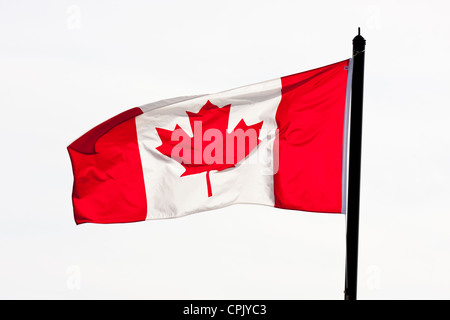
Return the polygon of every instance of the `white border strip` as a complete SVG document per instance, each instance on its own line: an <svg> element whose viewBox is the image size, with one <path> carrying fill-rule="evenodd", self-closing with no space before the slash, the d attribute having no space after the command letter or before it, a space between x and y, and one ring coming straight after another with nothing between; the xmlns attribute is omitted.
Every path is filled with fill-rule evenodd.
<svg viewBox="0 0 450 320"><path fill-rule="evenodd" d="M343 147L342 170L342 185L341 183L342 202L341 213L346 215L347 211L347 198L348 176L348 147L350 118L351 98L352 77L353 71L353 58L350 58L349 60L346 92L345 107L344 127L343 142Z"/></svg>

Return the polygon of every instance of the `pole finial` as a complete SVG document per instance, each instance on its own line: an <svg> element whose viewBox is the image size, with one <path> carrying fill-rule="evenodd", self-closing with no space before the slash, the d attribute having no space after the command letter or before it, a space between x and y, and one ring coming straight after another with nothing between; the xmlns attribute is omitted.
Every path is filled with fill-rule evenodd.
<svg viewBox="0 0 450 320"><path fill-rule="evenodd" d="M353 55L355 55L359 52L360 52L364 51L366 42L364 38L361 36L360 31L360 27L358 27L358 35L354 37L353 42Z"/></svg>

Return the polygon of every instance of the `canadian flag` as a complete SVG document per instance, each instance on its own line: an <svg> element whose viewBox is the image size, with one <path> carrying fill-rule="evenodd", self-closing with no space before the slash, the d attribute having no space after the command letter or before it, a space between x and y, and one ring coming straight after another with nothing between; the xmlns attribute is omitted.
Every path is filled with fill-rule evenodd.
<svg viewBox="0 0 450 320"><path fill-rule="evenodd" d="M72 198L76 223L117 223L178 217L193 213L241 203L261 204L284 209L331 213L345 213L346 202L348 111L352 60L348 59L334 64L308 71L214 94L169 99L130 109L108 120L92 129L68 146L74 177Z"/></svg>

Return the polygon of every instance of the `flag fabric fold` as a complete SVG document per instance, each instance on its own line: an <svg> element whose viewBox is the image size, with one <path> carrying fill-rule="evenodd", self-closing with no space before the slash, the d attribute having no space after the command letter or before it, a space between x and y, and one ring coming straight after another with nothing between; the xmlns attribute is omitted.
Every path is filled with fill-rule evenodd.
<svg viewBox="0 0 450 320"><path fill-rule="evenodd" d="M76 223L118 223L178 217L193 213L241 203L252 203L286 209L330 213L345 213L346 159L348 112L348 98L350 88L351 58L334 64L288 76L213 94L169 99L130 109L108 120L92 129L68 146L74 177L72 199Z"/></svg>

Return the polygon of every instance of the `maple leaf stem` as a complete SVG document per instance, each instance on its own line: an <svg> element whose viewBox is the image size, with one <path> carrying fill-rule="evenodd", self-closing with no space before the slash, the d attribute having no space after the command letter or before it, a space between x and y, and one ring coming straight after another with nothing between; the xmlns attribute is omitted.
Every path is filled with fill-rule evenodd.
<svg viewBox="0 0 450 320"><path fill-rule="evenodd" d="M209 175L210 171L207 171L206 175L207 187L208 193L208 197L211 197L212 195L212 190L211 186L210 177Z"/></svg>

